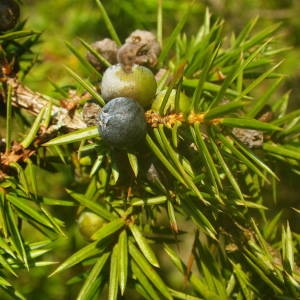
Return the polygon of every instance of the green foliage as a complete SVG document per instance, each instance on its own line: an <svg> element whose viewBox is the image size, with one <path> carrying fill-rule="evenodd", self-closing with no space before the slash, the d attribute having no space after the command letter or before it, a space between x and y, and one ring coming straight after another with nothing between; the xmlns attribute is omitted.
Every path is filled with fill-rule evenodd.
<svg viewBox="0 0 300 300"><path fill-rule="evenodd" d="M69 129L66 118L53 124L59 110L66 110L63 101L42 95L46 103L33 119L21 111L16 100L16 88L10 81L18 73L22 81L37 59L31 49L41 34L23 29L24 23L10 33L1 33L1 65L14 59L21 63L21 68L10 75L1 74L1 101L6 107L5 139L6 143L0 150L0 279L2 294L17 299L32 299L32 295L19 285L17 276L25 270L30 273L39 268L44 268L42 277L61 278L74 288L73 294L64 296L80 299L119 298L168 299L294 299L300 296L299 235L280 209L276 194L281 168L286 167L299 179L300 168L299 109L289 111L289 94L280 94L279 88L285 78L278 70L277 57L283 52L274 43L279 26L271 25L255 31L258 19L253 19L237 33L226 33L223 20L213 18L208 8L204 13L203 22L194 34L187 34L184 29L194 6L189 7L170 35L164 38L162 31L164 7L160 1L157 16L158 38L163 45L158 68L165 68L165 75L158 80L158 92L166 90L160 109L160 115L150 110L146 112L148 131L145 141L136 151L115 150L102 141L95 126ZM101 76L86 60L80 49L68 42L66 46L82 65L82 73L66 66L68 73L76 82L79 99L75 97L76 105L68 111L75 116L87 100L96 100L102 107L105 103L94 87ZM91 242L84 241L78 234L76 218L85 207L106 221L91 237ZM74 182L63 186L64 191L53 196L48 190L41 192L42 181L41 170L64 176L67 165L71 168ZM109 35L120 44L118 30L102 3L97 0L96 5ZM48 253L55 252L56 242L68 236L73 244L58 260ZM191 110L189 114L180 113L179 104L181 91L191 99ZM173 89L176 90L174 113L166 114L162 113ZM22 136L13 133L13 121L18 118L22 121ZM89 49L89 43L81 39L80 44L84 50ZM293 216L299 218L299 208L292 211ZM173 280L169 278L174 271L178 276ZM62 97L66 95L64 87L60 89Z"/></svg>

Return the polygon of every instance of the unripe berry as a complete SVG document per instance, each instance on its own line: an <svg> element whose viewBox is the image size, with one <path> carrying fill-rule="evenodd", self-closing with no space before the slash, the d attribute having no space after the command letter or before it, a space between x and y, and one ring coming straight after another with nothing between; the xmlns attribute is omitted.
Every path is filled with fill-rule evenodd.
<svg viewBox="0 0 300 300"><path fill-rule="evenodd" d="M152 100L154 99L157 87L157 83L155 78L151 70L143 66L137 65L133 65L131 71L127 71L123 70L121 64L117 64L110 67L104 72L101 83L101 92L102 96L106 102L112 99L119 97L125 97L130 98L137 101L145 108L151 105Z"/></svg>
<svg viewBox="0 0 300 300"><path fill-rule="evenodd" d="M180 92L179 97L178 108L178 112L183 112L181 113L188 114L191 110L191 99L184 94L184 93ZM171 113L175 111L175 107L176 91L177 90L173 89L170 94L166 104L164 108L163 114L165 115L166 114ZM151 106L151 110L152 109L158 112L159 111L167 90L162 90L162 91L158 93Z"/></svg>
<svg viewBox="0 0 300 300"><path fill-rule="evenodd" d="M105 222L101 217L94 213L90 211L83 211L80 215L78 219L78 228L83 237L89 240L90 240L92 236L96 231L102 227Z"/></svg>

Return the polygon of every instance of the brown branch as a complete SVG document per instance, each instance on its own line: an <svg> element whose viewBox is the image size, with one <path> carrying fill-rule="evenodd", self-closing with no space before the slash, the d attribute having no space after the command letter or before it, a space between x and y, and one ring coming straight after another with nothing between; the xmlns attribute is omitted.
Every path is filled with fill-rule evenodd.
<svg viewBox="0 0 300 300"><path fill-rule="evenodd" d="M51 125L47 128L41 128L39 134L35 140L35 144L41 144L57 135L62 129L65 131L72 131L87 127L87 125L84 121L81 113L76 110L79 99L82 100L86 97L90 98L90 94L86 94L82 97L72 95L69 99L61 100L60 102L62 106L59 106L52 104L51 109ZM17 78L13 77L6 77L4 86L2 91L0 90L5 100L7 87L11 87L12 93L12 105L16 107L24 109L30 113L36 115L41 111L43 107L47 106L51 103L51 99L37 92L33 91L19 82ZM22 163L37 151L31 147L25 149L22 145L16 142L13 142L9 150L5 152L0 152L0 182L12 171L11 164L13 162Z"/></svg>
<svg viewBox="0 0 300 300"><path fill-rule="evenodd" d="M51 99L37 92L33 91L19 82L17 78L8 78L6 84L12 87L12 104L16 107L22 108L33 114L37 115L41 110L42 108L51 103ZM55 130L58 130L63 127L70 131L86 127L86 123L84 122L81 114L77 110L73 111L68 109L64 107L57 106L53 104L51 114L52 119L52 123L47 132L51 132ZM68 101L75 101L72 99L68 99Z"/></svg>

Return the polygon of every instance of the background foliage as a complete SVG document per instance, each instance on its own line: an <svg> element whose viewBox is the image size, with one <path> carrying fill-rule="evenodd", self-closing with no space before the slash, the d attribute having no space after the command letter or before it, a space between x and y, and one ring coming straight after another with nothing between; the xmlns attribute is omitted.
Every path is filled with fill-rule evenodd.
<svg viewBox="0 0 300 300"><path fill-rule="evenodd" d="M181 202L189 204L182 199L172 202L164 192L160 191L153 195L153 208L140 213L139 199L133 199L132 206L140 220L140 224L144 224L143 218L153 221L157 228L151 224L135 228L131 219L128 236L134 237L129 248L130 255L141 263L145 261L138 256L137 245L141 248L149 263L156 267L156 255L164 271L159 274L168 284L192 295L208 299L215 296L211 291L218 291L220 299L232 290L232 295L238 299L252 299L263 295L255 291L267 286L266 297L285 295L291 299L299 295L299 283L292 282L299 263L299 158L293 159L292 154L299 152L299 140L297 120L300 114L295 114L295 120L289 117L273 123L279 126L286 126L286 132L273 138L280 143L289 143L291 154L286 156L281 153L262 157L281 180L274 185L264 185L265 177L275 183L273 173L260 161L255 161L254 170L248 172L237 166L238 170L230 169L235 174L244 174L245 181L234 176L221 198L232 201L231 205L214 202L212 211L201 203L201 215L194 216L195 227L184 217L191 214L194 207L176 205ZM17 236L9 242L19 249L16 260L11 253L1 252L1 258L14 258L10 268L2 260L1 278L10 282L15 289L30 299L40 298L41 294L45 295L44 299L75 299L82 286L82 277L87 266L68 264L63 271L48 277L58 266L51 263L55 261L59 265L80 249L86 249L87 243L79 234L76 221L79 203L95 210L109 221L112 216L86 202L82 195L96 197L93 193L98 182L89 178L90 165L74 155L80 145L76 144L50 148L48 166L28 160L25 166L15 166L17 175L9 181L9 186L2 185L2 189L15 191L9 200L21 219L28 220L28 212L33 212L32 218L22 224L22 238ZM25 84L33 89L58 99L70 88L83 89L64 67L68 66L84 80L93 80L87 73L85 68L75 56L71 54L68 45L72 45L83 56L86 51L80 42L79 38L89 42L108 36L104 21L95 1L23 1L22 9L22 19L28 19L25 28L43 32L39 43L33 47L33 54L22 62L22 70L28 69L23 78ZM274 49L291 47L287 52L271 51L271 67L284 58L274 77L282 73L288 74L272 95L272 108L283 118L285 113L299 109L298 91L299 71L299 1L213 1L196 1L188 16L183 30L187 36L196 35L201 25L205 23L205 11L208 6L212 14L212 25L220 17L225 20L222 34L230 36L232 31L239 35L257 14L261 16L251 34L255 36L279 21L283 22L279 32L270 30L268 38L273 36ZM122 1L112 0L103 3L122 41L136 28L156 31L157 22L157 1ZM191 1L171 1L163 1L163 32L166 40L183 17L185 9ZM12 140L23 141L35 118L27 114L15 112ZM191 133L199 148L205 151L206 147L215 154L220 154L230 165L230 157L226 157L226 151L232 155L230 145L225 152L218 152L213 140L204 143L195 126ZM211 170L207 178L201 177L201 172L197 173L199 185L202 179L218 191L219 170L212 169L209 153L200 160ZM164 148L165 142L158 143L173 133L158 127L148 139L148 144L158 144L160 151L173 152ZM181 35L177 56L169 66L173 70L180 66L180 58L190 55L187 50L185 36ZM233 253L228 261L219 251L221 241L215 242L216 225L223 229L222 238L227 239L226 250ZM220 59L219 67L227 66L228 73L250 83L246 76L253 71L244 64L245 74L238 69L233 70ZM267 80L250 93L261 100L273 85ZM238 208L233 200L240 192L234 180L252 197ZM138 297L134 292L135 288L144 296L148 280L143 278L144 285L131 285L126 297ZM244 252L240 256L234 250L242 231L251 242L249 246L239 245ZM165 246L163 252L160 238L171 244L182 238L185 242L179 246L182 262L175 253L176 247ZM164 285L155 277L148 286L154 285L155 291L167 297ZM195 168L190 153L183 155L185 172ZM211 114L212 119L239 108L240 103L235 107L229 107ZM244 262L262 277L257 281L243 269ZM22 245L33 247L35 256L42 259L31 261ZM113 234L125 226L118 218L114 227L108 229ZM1 112L1 137L6 135L5 114ZM34 211L29 211L18 199L30 199ZM185 195L179 183L166 189L177 191L179 196ZM214 259L208 251L216 249L218 256L214 264L204 264ZM155 251L155 256L139 234L141 230ZM220 38L218 26L212 26L211 40L215 37ZM131 270L143 277L136 263L132 262ZM153 233L153 228L166 230L168 239L161 238L163 231ZM252 221L245 223L245 218L254 217L259 224L258 229ZM191 185L187 188L198 194L197 189L188 180L183 183ZM107 195L106 203L118 194L114 191ZM219 132L211 131L208 136L222 138ZM121 201L115 201L116 211L123 209ZM257 71L263 74L269 69L258 66ZM211 190L205 188L205 198L210 199ZM187 279L191 266L196 274ZM216 52L217 44L210 48L212 56ZM237 58L229 52L227 62ZM287 107L286 93L290 90L290 101ZM3 290L0 299L10 297ZM105 239L101 236L109 233L98 233L98 240ZM268 46L262 50L268 59ZM232 269L236 276L231 278L228 272ZM176 166L177 158L172 158L178 172L181 168ZM185 297L173 290L173 296ZM85 263L94 265L95 261L91 259ZM181 225L176 236L176 223ZM101 155L109 157L105 148ZM9 225L17 232L17 224ZM91 245L87 253L94 253ZM11 267L15 270L19 276L15 277ZM120 236L118 246L125 237ZM252 208L247 207L253 198ZM240 83L231 85L238 89ZM263 206L268 206L268 211L264 212ZM52 82L61 87L55 89ZM197 88L191 86L191 94ZM166 198L154 198L155 194ZM104 172L98 176L109 176ZM130 216L132 212L122 211ZM278 261L282 258L284 267ZM216 216L221 212L222 219ZM228 268L217 269L222 265ZM97 260L98 268L102 262ZM88 147L80 151L89 151ZM273 128L266 128L271 133ZM190 199L195 197L191 192ZM218 161L222 165L220 156ZM241 89L246 89L246 84Z"/></svg>

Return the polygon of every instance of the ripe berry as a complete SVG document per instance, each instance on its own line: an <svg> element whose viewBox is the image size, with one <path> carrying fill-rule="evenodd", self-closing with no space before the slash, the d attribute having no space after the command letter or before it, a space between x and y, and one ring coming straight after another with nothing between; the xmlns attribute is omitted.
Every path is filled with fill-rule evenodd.
<svg viewBox="0 0 300 300"><path fill-rule="evenodd" d="M180 92L179 97L178 108L178 112L182 112L182 113L186 114L190 113L191 107L191 99L184 94L184 93ZM163 115L174 112L175 110L176 91L177 90L173 89L170 94L166 104L164 108ZM158 112L159 111L165 95L167 91L168 90L162 90L162 91L158 93L152 104L151 108L156 111Z"/></svg>
<svg viewBox="0 0 300 300"><path fill-rule="evenodd" d="M101 217L94 213L90 211L83 211L80 215L78 219L78 228L83 237L87 238L86 239L90 240L92 235L99 229L102 227L105 222Z"/></svg>
<svg viewBox="0 0 300 300"><path fill-rule="evenodd" d="M131 99L123 97L119 97L111 100L103 107L99 115L99 124L98 129L100 134L103 139L111 145L117 148L132 148L145 137L146 133L146 122L143 108L135 101Z"/></svg>
<svg viewBox="0 0 300 300"><path fill-rule="evenodd" d="M1 0L0 5L0 31L6 31L11 29L14 28L18 21L20 14L20 10L19 6L15 1L11 0Z"/></svg>
<svg viewBox="0 0 300 300"><path fill-rule="evenodd" d="M127 72L122 68L121 64L117 64L110 67L105 71L102 78L101 87L101 93L104 100L108 102L110 100L114 98L121 97L127 97L137 101L144 107L149 107L155 95L157 87L157 83L153 74L151 70L143 66L137 65L133 65L131 71Z"/></svg>

